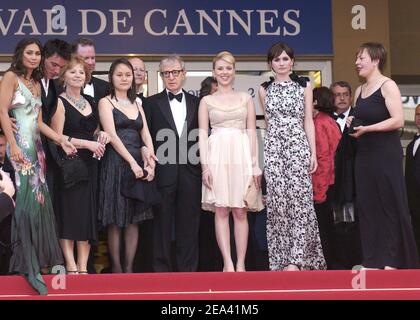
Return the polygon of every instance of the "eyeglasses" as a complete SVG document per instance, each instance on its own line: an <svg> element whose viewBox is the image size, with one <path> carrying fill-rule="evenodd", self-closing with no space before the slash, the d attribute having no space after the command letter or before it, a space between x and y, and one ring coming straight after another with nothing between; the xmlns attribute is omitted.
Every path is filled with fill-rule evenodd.
<svg viewBox="0 0 420 320"><path fill-rule="evenodd" d="M345 93L337 93L333 95L336 97L348 97L351 95L347 92L343 92Z"/></svg>
<svg viewBox="0 0 420 320"><path fill-rule="evenodd" d="M183 70L173 70L171 71L166 71L160 72L161 76L166 77L164 78L169 78L171 74L175 77L178 77Z"/></svg>

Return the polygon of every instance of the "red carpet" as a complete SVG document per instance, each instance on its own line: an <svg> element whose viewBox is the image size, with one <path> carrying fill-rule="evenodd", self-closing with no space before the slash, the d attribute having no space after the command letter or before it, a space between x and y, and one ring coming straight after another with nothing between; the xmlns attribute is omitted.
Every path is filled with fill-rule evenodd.
<svg viewBox="0 0 420 320"><path fill-rule="evenodd" d="M316 299L420 299L420 270L370 271L355 273L348 271L273 272L217 273L166 273L132 274L70 275L59 278L52 276L44 276L49 288L49 296L38 296L22 276L6 276L0 277L0 299L72 299L85 300L89 299L182 300L221 300L230 299L235 300Z"/></svg>

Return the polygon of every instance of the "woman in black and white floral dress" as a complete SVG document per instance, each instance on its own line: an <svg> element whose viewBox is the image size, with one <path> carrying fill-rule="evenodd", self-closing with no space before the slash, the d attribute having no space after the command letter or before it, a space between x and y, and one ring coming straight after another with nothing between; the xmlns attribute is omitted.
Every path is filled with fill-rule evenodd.
<svg viewBox="0 0 420 320"><path fill-rule="evenodd" d="M264 152L265 160L265 176L267 183L267 236L269 252L269 262L271 270L285 270L289 271L300 270L325 269L326 265L322 250L316 216L313 205L313 196L311 174L316 171L317 166L315 146L315 134L312 113L312 89L306 79L300 78L290 73L294 60L293 50L285 44L277 43L269 49L267 60L275 75L275 79L262 85L259 91L261 101L265 108L264 112L267 124Z"/></svg>

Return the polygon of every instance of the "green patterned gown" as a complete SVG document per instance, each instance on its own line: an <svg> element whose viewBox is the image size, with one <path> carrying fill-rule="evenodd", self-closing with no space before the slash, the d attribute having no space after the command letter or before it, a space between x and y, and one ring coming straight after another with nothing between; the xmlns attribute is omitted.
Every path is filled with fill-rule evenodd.
<svg viewBox="0 0 420 320"><path fill-rule="evenodd" d="M24 160L22 164L12 161L16 174L16 200L15 217L12 224L12 244L13 253L10 263L10 272L24 275L35 289L41 294L47 294L47 287L40 273L40 268L49 267L64 263L57 235L55 219L45 177L46 167L44 154L37 121L38 115L41 109L41 97L34 97L29 89L18 79L18 85L9 111L10 115L16 119L18 131L15 136L18 145L22 152ZM10 157L10 150L7 151Z"/></svg>

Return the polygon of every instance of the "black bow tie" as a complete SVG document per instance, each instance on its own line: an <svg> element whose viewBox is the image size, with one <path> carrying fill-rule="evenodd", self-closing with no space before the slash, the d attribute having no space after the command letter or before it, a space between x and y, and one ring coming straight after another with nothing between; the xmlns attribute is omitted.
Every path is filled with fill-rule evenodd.
<svg viewBox="0 0 420 320"><path fill-rule="evenodd" d="M336 121L338 118L343 119L345 118L345 114L341 113L343 114L336 115L338 114L333 114L333 117Z"/></svg>
<svg viewBox="0 0 420 320"><path fill-rule="evenodd" d="M416 134L413 139L415 141L419 139L420 138L420 134Z"/></svg>
<svg viewBox="0 0 420 320"><path fill-rule="evenodd" d="M168 96L170 100L170 101L174 99L174 98L180 102L182 102L183 94L182 92L176 95L175 96L172 92L168 92Z"/></svg>

